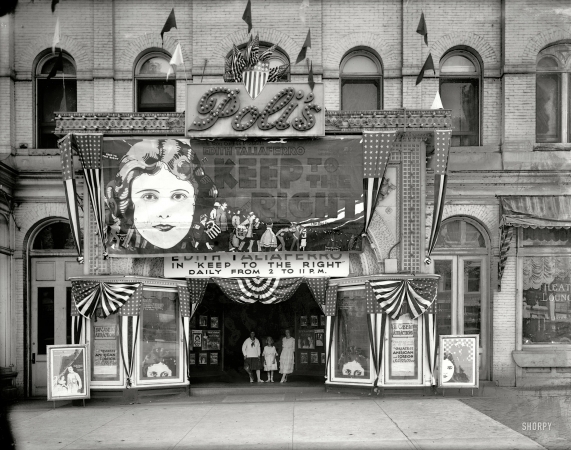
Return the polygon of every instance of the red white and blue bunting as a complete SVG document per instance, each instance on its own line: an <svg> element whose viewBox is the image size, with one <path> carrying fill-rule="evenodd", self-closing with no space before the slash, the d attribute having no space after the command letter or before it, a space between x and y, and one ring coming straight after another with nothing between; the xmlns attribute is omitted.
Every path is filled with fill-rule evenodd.
<svg viewBox="0 0 571 450"><path fill-rule="evenodd" d="M379 309L384 313L395 319L399 317L404 304L408 306L411 317L416 318L424 313L431 305L436 298L437 288L437 279L426 278L415 280L371 280L370 284L377 300Z"/></svg>
<svg viewBox="0 0 571 450"><path fill-rule="evenodd" d="M275 278L252 278L230 279L222 279L214 278L212 279L231 300L245 304L259 302L266 304L273 304L282 302L288 300L295 292L303 280L303 278L285 278L281 279Z"/></svg>
<svg viewBox="0 0 571 450"><path fill-rule="evenodd" d="M91 318L98 307L101 307L102 313L105 318L112 314L117 312L129 299L135 292L142 283L106 283L98 281L84 280L72 281L72 292L76 307L79 313L86 318Z"/></svg>

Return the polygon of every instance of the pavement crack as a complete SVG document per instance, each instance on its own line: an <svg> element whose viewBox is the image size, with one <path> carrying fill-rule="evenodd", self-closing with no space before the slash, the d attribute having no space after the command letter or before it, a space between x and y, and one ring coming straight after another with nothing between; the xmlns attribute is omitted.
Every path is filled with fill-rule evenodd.
<svg viewBox="0 0 571 450"><path fill-rule="evenodd" d="M382 407L379 403L375 400L376 405L380 408L383 413L387 416L396 427L407 439L414 448L420 450L420 446L419 448L400 427L395 421Z"/></svg>

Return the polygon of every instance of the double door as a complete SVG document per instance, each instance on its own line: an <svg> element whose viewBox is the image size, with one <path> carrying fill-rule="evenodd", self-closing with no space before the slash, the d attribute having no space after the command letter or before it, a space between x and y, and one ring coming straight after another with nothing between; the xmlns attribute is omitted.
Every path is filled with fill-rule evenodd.
<svg viewBox="0 0 571 450"><path fill-rule="evenodd" d="M30 259L31 265L31 312L30 317L31 339L30 352L31 396L47 396L47 345L71 344L71 304L72 300L70 276L80 276L83 272L83 266L77 263L76 258L62 257L35 257Z"/></svg>
<svg viewBox="0 0 571 450"><path fill-rule="evenodd" d="M437 299L436 319L439 335L479 335L479 342L480 348L479 355L480 379L488 379L488 373L488 293L489 289L488 282L488 258L484 256L462 256L434 256L435 274L440 275Z"/></svg>

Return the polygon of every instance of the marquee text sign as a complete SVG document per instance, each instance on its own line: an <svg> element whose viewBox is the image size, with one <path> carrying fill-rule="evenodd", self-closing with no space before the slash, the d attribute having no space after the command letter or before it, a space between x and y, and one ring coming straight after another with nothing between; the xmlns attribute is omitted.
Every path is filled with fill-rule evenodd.
<svg viewBox="0 0 571 450"><path fill-rule="evenodd" d="M254 99L247 93L244 85L240 83L200 84L187 84L186 122L187 137L214 138L230 137L239 138L262 137L266 138L275 137L283 138L292 137L323 137L325 133L324 91L322 83L316 83L312 92L307 83L280 82L266 84L260 94Z"/></svg>
<svg viewBox="0 0 571 450"><path fill-rule="evenodd" d="M320 252L272 252L268 253L241 253L199 254L164 257L164 277L169 278L200 277L231 277L235 278L246 277L348 277L350 265L348 253Z"/></svg>
<svg viewBox="0 0 571 450"><path fill-rule="evenodd" d="M258 253L271 252L331 252L360 251L360 237L364 226L363 203L363 155L360 137L336 138L327 137L319 140L292 140L287 142L224 140L109 138L104 141L102 160L107 232L107 248L110 256L149 256L214 252Z"/></svg>

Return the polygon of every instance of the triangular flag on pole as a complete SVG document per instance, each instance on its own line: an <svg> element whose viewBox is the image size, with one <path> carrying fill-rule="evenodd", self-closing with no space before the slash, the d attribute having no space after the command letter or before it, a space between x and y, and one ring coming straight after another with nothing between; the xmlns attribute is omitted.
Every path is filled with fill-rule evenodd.
<svg viewBox="0 0 571 450"><path fill-rule="evenodd" d="M58 71L64 72L63 63L63 56L62 51L60 48L59 55L54 63L54 64L47 77L47 79L50 79L56 75Z"/></svg>
<svg viewBox="0 0 571 450"><path fill-rule="evenodd" d="M174 53L170 61L170 66L166 78L168 82L168 79L170 74L174 73L174 71L172 67L174 65L178 66L184 64L180 43L178 43Z"/></svg>
<svg viewBox="0 0 571 450"><path fill-rule="evenodd" d="M242 19L247 23L248 27L248 33L250 33L252 28L252 19L251 4L251 0L248 0L248 2L245 10L243 14Z"/></svg>
<svg viewBox="0 0 571 450"><path fill-rule="evenodd" d="M311 48L311 38L310 29L309 29L307 34L306 39L296 60L296 64L297 64L305 59L306 57L307 48Z"/></svg>
<svg viewBox="0 0 571 450"><path fill-rule="evenodd" d="M430 52L416 80L416 85L417 85L423 80L424 74L426 70L433 70L435 75L435 70L433 61L431 53Z"/></svg>
<svg viewBox="0 0 571 450"><path fill-rule="evenodd" d="M308 83L310 87L311 91L315 90L314 89L315 84L314 79L312 64L312 61L311 63L308 74Z"/></svg>
<svg viewBox="0 0 571 450"><path fill-rule="evenodd" d="M59 17L58 17L56 22L53 39L52 44L52 53L55 54L55 49L56 45L60 43L61 38Z"/></svg>
<svg viewBox="0 0 571 450"><path fill-rule="evenodd" d="M310 5L309 2L309 0L302 0L302 1L299 8L300 10L300 20L304 25L306 22L306 15Z"/></svg>
<svg viewBox="0 0 571 450"><path fill-rule="evenodd" d="M51 5L51 9L53 14L55 11L56 6L59 2L59 0L52 0Z"/></svg>
<svg viewBox="0 0 571 450"><path fill-rule="evenodd" d="M424 40L426 45L428 45L428 43L427 39L428 33L424 15L422 11L421 16L416 32L424 36Z"/></svg>
<svg viewBox="0 0 571 450"><path fill-rule="evenodd" d="M437 91L434 100L430 109L443 109L443 105L438 90Z"/></svg>
<svg viewBox="0 0 571 450"><path fill-rule="evenodd" d="M161 38L163 42L163 46L164 44L164 39L163 37L164 33L168 32L173 28L177 28L176 20L174 11L174 7L170 13L162 29L161 34Z"/></svg>

